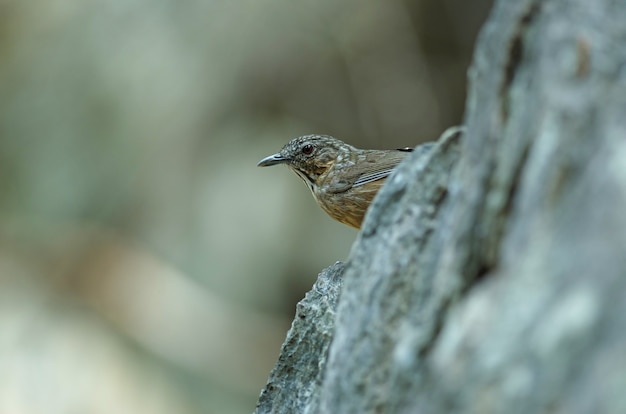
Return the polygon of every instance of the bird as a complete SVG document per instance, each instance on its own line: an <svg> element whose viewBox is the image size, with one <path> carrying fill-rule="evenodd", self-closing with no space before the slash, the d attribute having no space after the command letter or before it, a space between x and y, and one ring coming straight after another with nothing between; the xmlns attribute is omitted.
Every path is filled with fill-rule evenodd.
<svg viewBox="0 0 626 414"><path fill-rule="evenodd" d="M261 159L256 166L263 167L284 164L297 174L309 188L319 206L332 218L353 228L360 229L365 214L373 198L394 169L414 149L406 148L388 150L366 149L359 149L329 135L312 134L298 137L288 142L279 152ZM418 148L429 149L434 143L423 144Z"/></svg>

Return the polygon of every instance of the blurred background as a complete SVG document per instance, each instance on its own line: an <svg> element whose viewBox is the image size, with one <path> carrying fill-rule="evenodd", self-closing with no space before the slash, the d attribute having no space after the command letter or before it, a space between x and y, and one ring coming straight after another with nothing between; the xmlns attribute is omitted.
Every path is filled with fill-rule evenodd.
<svg viewBox="0 0 626 414"><path fill-rule="evenodd" d="M476 35L491 6L488 0L360 0L301 2L282 0L105 0L1 0L0 15L0 413L250 413L277 355L297 303L311 286L319 270L347 256L357 232L326 217L297 176L283 167L260 169L255 164L294 137L312 133L330 134L359 147L388 148L411 146L436 138L444 128L462 121L467 72Z"/></svg>

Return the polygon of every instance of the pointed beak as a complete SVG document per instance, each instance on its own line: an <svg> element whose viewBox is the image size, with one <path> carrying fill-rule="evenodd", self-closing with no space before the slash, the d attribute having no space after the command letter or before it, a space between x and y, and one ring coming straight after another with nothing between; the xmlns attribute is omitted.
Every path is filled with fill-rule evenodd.
<svg viewBox="0 0 626 414"><path fill-rule="evenodd" d="M284 157L279 153L278 153L271 155L260 160L257 166L262 167L270 166L282 163L286 163L289 159Z"/></svg>

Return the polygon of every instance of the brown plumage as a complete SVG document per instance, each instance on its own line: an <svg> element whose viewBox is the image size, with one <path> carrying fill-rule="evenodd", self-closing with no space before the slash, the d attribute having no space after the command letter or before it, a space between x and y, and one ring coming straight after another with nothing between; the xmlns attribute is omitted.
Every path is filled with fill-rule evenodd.
<svg viewBox="0 0 626 414"><path fill-rule="evenodd" d="M296 138L287 143L279 152L261 160L257 166L269 166L279 164L285 164L297 174L307 184L320 207L335 220L355 228L360 228L364 215L372 200L391 172L413 149L408 148L393 150L366 150L358 149L335 138L325 135L309 135ZM423 147L432 145L427 143Z"/></svg>

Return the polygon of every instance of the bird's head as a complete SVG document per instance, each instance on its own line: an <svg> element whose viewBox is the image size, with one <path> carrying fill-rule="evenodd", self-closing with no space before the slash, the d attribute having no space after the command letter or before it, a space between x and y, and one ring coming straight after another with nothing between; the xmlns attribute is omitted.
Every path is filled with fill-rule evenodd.
<svg viewBox="0 0 626 414"><path fill-rule="evenodd" d="M280 164L285 164L297 173L308 185L313 186L316 184L318 178L339 161L346 159L355 148L337 139L327 135L306 135L291 140L277 153L262 159L257 165L262 167Z"/></svg>

